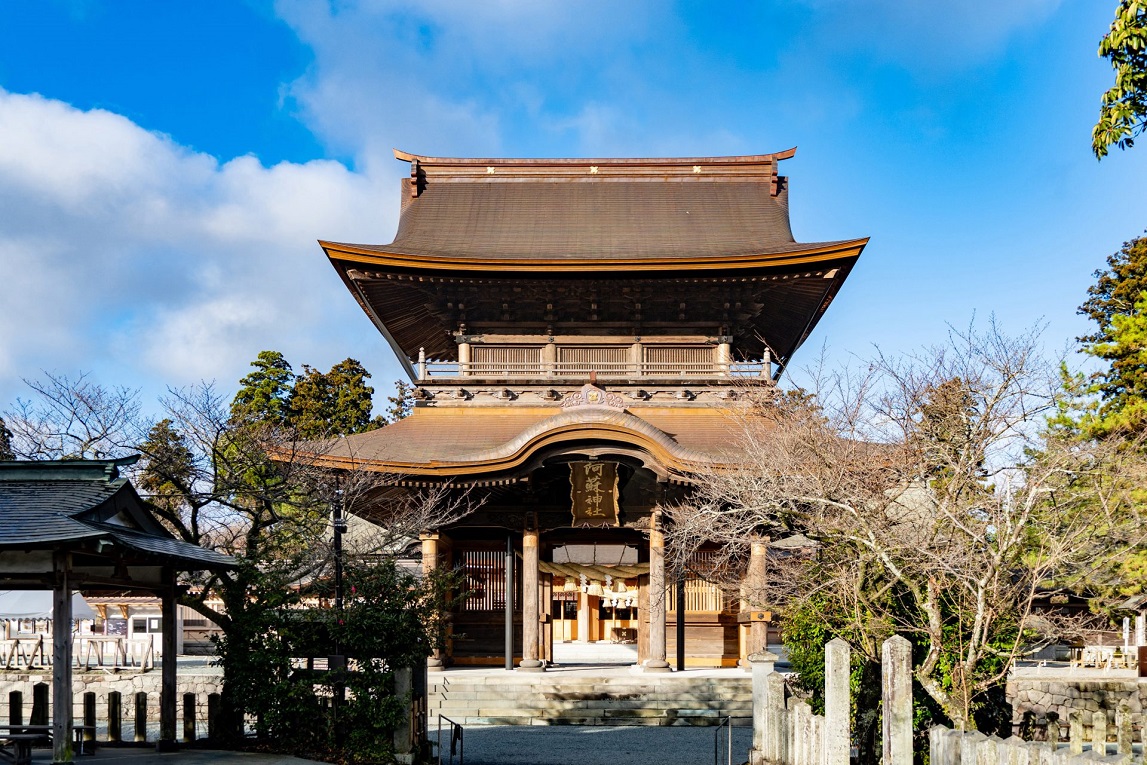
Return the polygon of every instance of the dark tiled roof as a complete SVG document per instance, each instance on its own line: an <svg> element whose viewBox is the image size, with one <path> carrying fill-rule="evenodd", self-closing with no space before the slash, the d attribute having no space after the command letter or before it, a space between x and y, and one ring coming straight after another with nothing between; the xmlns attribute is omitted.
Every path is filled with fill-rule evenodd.
<svg viewBox="0 0 1147 765"><path fill-rule="evenodd" d="M436 183L431 179L422 193L405 207L394 243L362 249L422 256L523 259L574 259L720 257L792 252L819 246L795 243L790 227L786 192L772 195L769 182L737 180L707 182L684 180L665 182L608 180L571 182L502 181Z"/></svg>
<svg viewBox="0 0 1147 765"><path fill-rule="evenodd" d="M16 482L0 482L0 546L39 545L55 542L103 536L101 532L71 517L101 504L113 496L120 487L113 484L75 481L45 482L38 481Z"/></svg>
<svg viewBox="0 0 1147 765"><path fill-rule="evenodd" d="M176 539L153 518L128 481L117 477L116 464L112 462L0 462L0 548L42 549L103 539L146 557L156 556L171 564L191 570L233 566L235 561L228 556ZM101 518L113 516L125 509L138 528L103 522Z"/></svg>

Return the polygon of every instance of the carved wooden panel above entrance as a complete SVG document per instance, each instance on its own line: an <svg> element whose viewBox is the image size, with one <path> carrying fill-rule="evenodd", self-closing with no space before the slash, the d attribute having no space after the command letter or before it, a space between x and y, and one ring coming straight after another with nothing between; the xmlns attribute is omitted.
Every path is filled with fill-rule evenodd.
<svg viewBox="0 0 1147 765"><path fill-rule="evenodd" d="M617 464L612 462L587 461L570 463L571 475L572 525L582 527L614 527L618 525L618 475Z"/></svg>

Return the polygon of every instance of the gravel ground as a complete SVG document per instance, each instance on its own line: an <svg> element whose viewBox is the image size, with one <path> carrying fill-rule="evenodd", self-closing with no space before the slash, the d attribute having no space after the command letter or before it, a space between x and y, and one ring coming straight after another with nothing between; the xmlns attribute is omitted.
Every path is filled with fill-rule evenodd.
<svg viewBox="0 0 1147 765"><path fill-rule="evenodd" d="M468 726L464 733L465 765L643 765L707 765L714 762L714 727L599 726ZM735 728L733 732L732 762L736 765L747 762L751 736L750 728ZM719 765L729 762L725 732L721 731ZM449 750L444 731L443 763L449 762Z"/></svg>
<svg viewBox="0 0 1147 765"><path fill-rule="evenodd" d="M711 727L587 726L469 726L464 733L465 765L657 765L707 765L714 762L715 729ZM160 755L151 748L117 748L104 746L93 756L77 756L76 765L110 765L123 762L129 765L311 765L311 761L288 756L216 751L192 750ZM746 762L752 731L742 727L733 730L732 764L739 765ZM721 731L718 764L725 765L729 762L726 735ZM36 749L33 758L34 765L51 763L51 750ZM448 743L444 748L443 763L450 763Z"/></svg>

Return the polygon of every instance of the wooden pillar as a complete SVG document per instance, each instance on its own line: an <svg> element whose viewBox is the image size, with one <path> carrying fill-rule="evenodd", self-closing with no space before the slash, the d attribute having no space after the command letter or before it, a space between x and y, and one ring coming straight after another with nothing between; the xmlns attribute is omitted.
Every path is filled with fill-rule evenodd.
<svg viewBox="0 0 1147 765"><path fill-rule="evenodd" d="M166 571L166 578L170 584L161 593L162 653L161 666L160 725L160 736L157 745L157 751L172 751L176 750L177 698L177 682L176 669L177 665L176 610L174 574Z"/></svg>
<svg viewBox="0 0 1147 765"><path fill-rule="evenodd" d="M664 554L664 538L661 526L661 512L657 511L652 514L650 524L649 613L649 635L648 658L645 663L645 672L667 672L671 669L666 659L666 588Z"/></svg>
<svg viewBox="0 0 1147 765"><path fill-rule="evenodd" d="M761 612L765 606L764 593L767 582L767 556L770 539L765 537L752 541L749 564L744 589L745 597L742 603L742 608L749 612L748 634L742 658L742 664L747 664L746 658L752 654L767 652L768 622L754 617L753 611Z"/></svg>
<svg viewBox="0 0 1147 765"><path fill-rule="evenodd" d="M591 636L592 614L592 610L594 606L591 602L591 596L587 593L579 590L578 595L577 636L576 642L583 643L592 642Z"/></svg>
<svg viewBox="0 0 1147 765"><path fill-rule="evenodd" d="M458 356L458 376L463 377L469 375L469 371L471 359L471 347L469 342L458 342L457 346Z"/></svg>
<svg viewBox="0 0 1147 765"><path fill-rule="evenodd" d="M523 600L522 608L523 614L523 657L518 669L522 671L533 672L545 671L544 663L538 660L539 630L540 619L538 570L539 558L539 532L535 529L526 529L523 534L523 569L522 578Z"/></svg>
<svg viewBox="0 0 1147 765"><path fill-rule="evenodd" d="M438 532L425 532L420 535L422 550L422 570L425 578L429 578L439 565L439 550L440 536ZM441 671L445 667L441 649L435 647L427 660L427 668L431 671Z"/></svg>
<svg viewBox="0 0 1147 765"><path fill-rule="evenodd" d="M69 573L70 555L65 550L54 554L55 584L53 592L53 667L52 712L53 763L73 763L72 727L73 723L72 672L73 657L72 642L72 597Z"/></svg>

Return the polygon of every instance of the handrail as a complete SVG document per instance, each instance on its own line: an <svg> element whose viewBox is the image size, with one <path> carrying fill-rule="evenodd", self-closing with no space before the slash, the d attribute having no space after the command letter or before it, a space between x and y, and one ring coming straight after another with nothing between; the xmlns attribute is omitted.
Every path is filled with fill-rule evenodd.
<svg viewBox="0 0 1147 765"><path fill-rule="evenodd" d="M714 736L714 765L721 765L720 760L720 732L722 728L727 728L727 761L726 765L732 765L732 740L733 732L732 715L723 717L715 729Z"/></svg>
<svg viewBox="0 0 1147 765"><path fill-rule="evenodd" d="M444 719L449 725L450 765L455 762L455 754L458 754L458 765L464 765L464 748L463 729L462 725L439 714L437 737L438 765L442 765L442 723Z"/></svg>
<svg viewBox="0 0 1147 765"><path fill-rule="evenodd" d="M769 377L771 365L758 361L720 363L712 362L571 362L426 362L423 380L438 378L493 377L537 377L541 378L570 377L583 377L594 371L601 377L644 377L663 378L686 377L729 378Z"/></svg>

